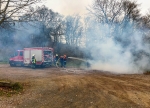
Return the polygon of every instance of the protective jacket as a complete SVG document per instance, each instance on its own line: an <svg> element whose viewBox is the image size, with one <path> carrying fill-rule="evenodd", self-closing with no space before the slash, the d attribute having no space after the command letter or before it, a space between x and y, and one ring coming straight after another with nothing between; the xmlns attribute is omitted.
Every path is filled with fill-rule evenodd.
<svg viewBox="0 0 150 108"><path fill-rule="evenodd" d="M35 64L36 62L36 60L34 56L32 56L32 63Z"/></svg>

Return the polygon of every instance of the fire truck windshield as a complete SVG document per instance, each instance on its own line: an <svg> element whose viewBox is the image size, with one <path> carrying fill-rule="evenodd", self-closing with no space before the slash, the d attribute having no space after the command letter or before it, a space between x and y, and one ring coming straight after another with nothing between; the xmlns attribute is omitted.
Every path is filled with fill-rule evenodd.
<svg viewBox="0 0 150 108"><path fill-rule="evenodd" d="M44 55L51 55L52 52L50 51L44 51Z"/></svg>
<svg viewBox="0 0 150 108"><path fill-rule="evenodd" d="M11 57L19 56L18 55L18 51L16 51Z"/></svg>

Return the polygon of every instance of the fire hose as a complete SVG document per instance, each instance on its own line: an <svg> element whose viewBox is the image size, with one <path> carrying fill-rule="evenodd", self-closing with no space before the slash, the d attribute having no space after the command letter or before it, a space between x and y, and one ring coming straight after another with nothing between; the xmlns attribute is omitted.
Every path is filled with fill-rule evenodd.
<svg viewBox="0 0 150 108"><path fill-rule="evenodd" d="M84 59L75 57L67 57L70 59L78 60L82 61L87 62L87 68L88 66L89 68L88 64L89 65L88 61ZM56 62L56 64L55 64L58 69L60 67L58 65L60 64L58 63L60 59L60 57ZM74 70L72 70L64 68L67 72L72 71L77 72Z"/></svg>
<svg viewBox="0 0 150 108"><path fill-rule="evenodd" d="M67 58L74 59L82 61L87 62L87 60L75 57L69 57Z"/></svg>

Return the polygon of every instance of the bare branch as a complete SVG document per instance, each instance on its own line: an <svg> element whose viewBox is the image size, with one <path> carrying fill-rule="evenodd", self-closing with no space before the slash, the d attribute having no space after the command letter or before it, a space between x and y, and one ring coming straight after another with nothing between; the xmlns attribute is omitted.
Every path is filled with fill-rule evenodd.
<svg viewBox="0 0 150 108"><path fill-rule="evenodd" d="M0 25L4 22L9 21L9 19L16 20L19 18L19 16L23 15L23 13L26 13L24 12L29 11L29 6L33 5L41 0L1 0L0 3ZM17 17L18 15L18 18Z"/></svg>

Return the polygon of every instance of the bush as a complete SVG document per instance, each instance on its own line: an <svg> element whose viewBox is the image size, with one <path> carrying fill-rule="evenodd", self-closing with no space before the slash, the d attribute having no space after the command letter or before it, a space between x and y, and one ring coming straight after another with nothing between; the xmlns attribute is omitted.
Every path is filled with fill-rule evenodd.
<svg viewBox="0 0 150 108"><path fill-rule="evenodd" d="M12 89L18 91L23 89L23 87L19 82L15 82L17 83L12 84Z"/></svg>
<svg viewBox="0 0 150 108"><path fill-rule="evenodd" d="M144 73L146 75L150 75L150 70L145 70Z"/></svg>
<svg viewBox="0 0 150 108"><path fill-rule="evenodd" d="M21 93L23 90L23 85L22 84L18 82L14 83L10 81L2 81L4 80L0 81L0 96L8 96L9 97L15 94Z"/></svg>

